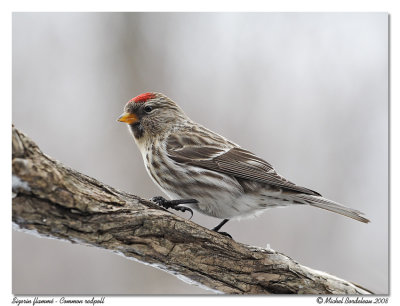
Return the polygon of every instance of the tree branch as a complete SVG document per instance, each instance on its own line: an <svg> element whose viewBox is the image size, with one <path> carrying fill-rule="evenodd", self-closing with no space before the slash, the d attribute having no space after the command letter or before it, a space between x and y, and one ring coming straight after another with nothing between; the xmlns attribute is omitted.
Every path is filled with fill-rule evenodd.
<svg viewBox="0 0 400 306"><path fill-rule="evenodd" d="M324 273L313 270L299 264L287 256L269 249L263 249L244 245L173 214L148 201L115 189L65 166L42 153L33 141L13 127L12 132L12 161L13 185L12 220L19 228L51 237L99 247L117 252L129 258L155 266L176 275L185 280L218 292L233 294L259 294L282 293L313 294L369 294L369 291L357 285Z"/></svg>

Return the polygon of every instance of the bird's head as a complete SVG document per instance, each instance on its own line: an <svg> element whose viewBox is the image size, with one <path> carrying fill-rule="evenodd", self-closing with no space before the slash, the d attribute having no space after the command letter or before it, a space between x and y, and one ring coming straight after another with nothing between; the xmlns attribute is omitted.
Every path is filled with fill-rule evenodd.
<svg viewBox="0 0 400 306"><path fill-rule="evenodd" d="M127 123L134 136L138 140L144 138L150 137L150 138L158 136L168 131L179 123L188 119L178 105L166 96L160 93L152 92L148 92L137 96L128 101L124 108L124 112L118 119L118 121Z"/></svg>

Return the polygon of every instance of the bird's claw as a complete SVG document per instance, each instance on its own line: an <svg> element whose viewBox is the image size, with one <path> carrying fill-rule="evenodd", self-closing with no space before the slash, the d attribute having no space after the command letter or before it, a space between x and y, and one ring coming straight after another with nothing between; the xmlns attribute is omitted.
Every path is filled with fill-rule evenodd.
<svg viewBox="0 0 400 306"><path fill-rule="evenodd" d="M229 233L225 232L214 231L222 235L230 238L233 239L231 235Z"/></svg>
<svg viewBox="0 0 400 306"><path fill-rule="evenodd" d="M184 206L178 206L181 204L195 204L199 202L195 199L185 199L171 200L167 200L161 196L157 196L150 199L150 201L154 202L158 205L167 209L171 208L178 211L184 212L188 211L191 213L191 217L188 219L191 219L193 215L193 211L189 208Z"/></svg>
<svg viewBox="0 0 400 306"><path fill-rule="evenodd" d="M231 235L226 232L221 232L219 231L223 225L227 223L230 220L228 219L224 219L223 221L219 223L216 227L212 228L213 231L225 236L229 237L229 238L233 239Z"/></svg>
<svg viewBox="0 0 400 306"><path fill-rule="evenodd" d="M193 213L192 209L189 208L184 206L176 206L174 207L170 207L173 208L175 210L183 212L189 211L191 214L191 216L190 216L189 220L193 217Z"/></svg>

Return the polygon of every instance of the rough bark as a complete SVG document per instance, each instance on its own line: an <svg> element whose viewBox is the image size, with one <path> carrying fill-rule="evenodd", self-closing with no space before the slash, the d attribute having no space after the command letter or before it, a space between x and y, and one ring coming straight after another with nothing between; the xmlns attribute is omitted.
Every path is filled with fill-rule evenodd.
<svg viewBox="0 0 400 306"><path fill-rule="evenodd" d="M317 294L369 294L368 290L349 282L324 273L302 266L287 256L269 249L258 248L242 244L171 213L148 201L115 189L65 166L42 153L33 141L13 127L12 132L12 161L13 183L12 219L18 228L43 235L115 251L129 258L153 265L176 275L186 280L218 292L232 294L270 294L274 293Z"/></svg>

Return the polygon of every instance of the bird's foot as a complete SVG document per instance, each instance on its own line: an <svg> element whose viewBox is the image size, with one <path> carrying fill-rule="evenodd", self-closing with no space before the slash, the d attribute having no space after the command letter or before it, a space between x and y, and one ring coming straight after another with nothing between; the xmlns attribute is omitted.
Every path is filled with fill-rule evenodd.
<svg viewBox="0 0 400 306"><path fill-rule="evenodd" d="M224 219L222 222L212 229L214 231L220 234L228 237L232 239L233 239L231 235L226 232L219 232L219 231L223 225L227 223L230 220L228 219Z"/></svg>
<svg viewBox="0 0 400 306"><path fill-rule="evenodd" d="M167 200L161 196L157 196L150 199L150 201L154 202L158 205L167 209L171 208L178 211L184 212L189 211L191 214L190 220L191 219L193 215L193 211L189 208L184 206L178 206L181 204L195 204L199 202L195 199L187 199Z"/></svg>
<svg viewBox="0 0 400 306"><path fill-rule="evenodd" d="M232 239L233 239L231 235L229 233L225 232L214 231L220 234L228 237Z"/></svg>

